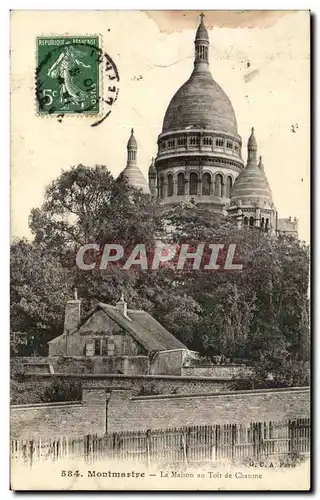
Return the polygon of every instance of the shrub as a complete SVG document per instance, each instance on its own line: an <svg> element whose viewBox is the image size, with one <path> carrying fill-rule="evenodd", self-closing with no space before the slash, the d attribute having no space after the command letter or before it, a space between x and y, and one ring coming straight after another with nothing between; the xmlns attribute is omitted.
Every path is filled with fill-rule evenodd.
<svg viewBox="0 0 320 500"><path fill-rule="evenodd" d="M82 387L81 383L73 379L69 380L64 379L54 379L51 383L45 390L41 400L44 402L55 402L74 401L81 400L82 394Z"/></svg>

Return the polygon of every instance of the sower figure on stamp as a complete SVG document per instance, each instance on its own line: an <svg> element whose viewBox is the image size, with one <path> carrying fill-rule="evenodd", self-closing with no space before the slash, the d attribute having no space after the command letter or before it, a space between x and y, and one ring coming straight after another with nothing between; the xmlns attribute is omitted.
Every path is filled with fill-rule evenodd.
<svg viewBox="0 0 320 500"><path fill-rule="evenodd" d="M67 104L69 98L76 104L81 105L82 109L84 106L84 101L86 100L87 94L74 84L72 76L73 77L81 70L77 67L81 66L88 69L90 66L83 63L79 58L83 57L84 54L80 51L71 46L66 46L66 48L60 55L53 65L50 68L48 72L48 76L59 79L60 87L60 101L61 103L65 102Z"/></svg>

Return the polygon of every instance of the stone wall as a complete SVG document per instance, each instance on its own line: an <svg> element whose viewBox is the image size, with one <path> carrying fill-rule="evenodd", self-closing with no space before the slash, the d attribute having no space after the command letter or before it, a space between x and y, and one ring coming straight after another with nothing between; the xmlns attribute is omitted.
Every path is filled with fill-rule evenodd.
<svg viewBox="0 0 320 500"><path fill-rule="evenodd" d="M177 350L165 351L160 351L155 354L150 363L150 374L157 375L157 374L172 375L181 375L182 365L186 356L188 352L186 349L175 349Z"/></svg>
<svg viewBox="0 0 320 500"><path fill-rule="evenodd" d="M197 425L208 425L230 423L247 423L254 421L292 419L310 416L310 397L309 388L291 388L289 389L278 389L243 391L229 393L198 395L169 395L142 397L131 397L130 391L112 391L108 406L108 426L109 432L117 432L129 430L144 430Z"/></svg>
<svg viewBox="0 0 320 500"><path fill-rule="evenodd" d="M88 376L84 377L84 388L100 388L107 387L110 389L130 389L132 394L137 395L142 394L146 395L155 394L167 394L204 393L227 391L230 386L230 380L218 379L203 377L186 377L165 375L131 376L123 376L119 375L107 376L98 376Z"/></svg>
<svg viewBox="0 0 320 500"><path fill-rule="evenodd" d="M182 349L176 350L159 352L151 359L146 355L126 356L61 356L39 357L16 357L11 359L12 366L19 367L27 374L43 373L90 374L114 374L135 375L133 374L170 375L192 377L209 377L219 379L231 379L235 377L241 378L250 375L250 368L245 365L233 364L223 365L205 364L186 364L188 355L188 351Z"/></svg>
<svg viewBox="0 0 320 500"><path fill-rule="evenodd" d="M84 356L72 356L68 357L56 356L46 357L41 358L33 357L14 358L13 363L17 366L21 366L25 374L46 373L82 374L86 373L97 374L148 374L149 368L149 361L148 356L94 356L90 357Z"/></svg>
<svg viewBox="0 0 320 500"><path fill-rule="evenodd" d="M43 373L41 374L25 375L22 380L17 381L11 380L11 404L30 403L38 403L43 401L42 397L46 389L55 381L72 381L81 382L83 386L88 388L127 389L131 390L132 394L136 395L193 393L196 392L202 393L227 391L230 387L230 380L217 379L201 377L199 378L189 377L138 375L107 375L73 374L63 375Z"/></svg>
<svg viewBox="0 0 320 500"><path fill-rule="evenodd" d="M144 430L199 425L212 425L218 423L248 423L252 421L295 419L310 416L310 388L300 388L239 391L232 393L190 394L150 396L133 396L130 390L111 390L106 387L87 388L83 390L81 403L57 403L11 406L11 439L50 439L62 436L81 437L87 434L96 434L101 435L107 432L116 432L134 430Z"/></svg>
<svg viewBox="0 0 320 500"><path fill-rule="evenodd" d="M73 437L82 436L88 434L104 434L106 427L106 398L105 391L98 391L83 392L82 402L54 403L27 405L21 405L11 406L10 416L11 439L51 439L63 436Z"/></svg>
<svg viewBox="0 0 320 500"><path fill-rule="evenodd" d="M199 377L212 377L217 378L232 379L233 377L242 378L246 377L251 374L250 368L245 365L235 365L235 364L217 365L209 364L207 365L182 366L181 374L184 376Z"/></svg>

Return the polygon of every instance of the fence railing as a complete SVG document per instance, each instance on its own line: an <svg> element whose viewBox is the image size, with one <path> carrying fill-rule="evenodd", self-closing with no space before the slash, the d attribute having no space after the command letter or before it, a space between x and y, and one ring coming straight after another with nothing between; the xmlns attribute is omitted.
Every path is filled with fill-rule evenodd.
<svg viewBox="0 0 320 500"><path fill-rule="evenodd" d="M11 440L11 454L12 460L27 463L32 466L36 462L48 459L55 461L68 458L83 458L88 464L103 459L135 462L149 466L153 464L176 464L195 465L201 463L211 463L225 460L236 461L242 461L246 459L262 459L270 457L275 457L308 455L310 451L310 418L302 418L296 420L255 422L247 425L239 424L230 424L206 426L196 426L157 430L112 433L101 436L89 435L79 438L62 437L55 440Z"/></svg>

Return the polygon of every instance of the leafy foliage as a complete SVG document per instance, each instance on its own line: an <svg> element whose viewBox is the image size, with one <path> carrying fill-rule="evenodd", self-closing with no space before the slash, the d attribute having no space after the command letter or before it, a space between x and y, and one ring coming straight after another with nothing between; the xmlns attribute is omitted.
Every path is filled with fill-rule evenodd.
<svg viewBox="0 0 320 500"><path fill-rule="evenodd" d="M14 242L12 249L12 330L29 334L31 350L36 354L44 351L46 342L61 332L64 305L74 286L78 287L84 313L98 301L115 302L124 289L128 306L147 310L185 344L206 356L222 354L228 358L246 360L262 368L265 375L272 369L284 383L289 383L287 374L282 376L277 366L284 367L284 372L295 378L295 360L309 357L308 287L309 273L309 252L306 246L293 237L281 236L277 237L254 228L238 230L232 219L217 214L208 208L182 205L163 213L157 203L148 196L128 186L124 178L115 181L104 166L88 167L80 165L65 172L47 188L43 205L31 212L30 225L35 238L33 243L22 241ZM220 267L216 270L192 269L193 261L189 260L183 269L177 269L175 258L153 271L133 266L129 271L123 271L120 265L112 265L103 270L81 271L75 265L75 253L83 243L120 243L131 249L138 243L145 243L151 255L158 239L179 247L186 242L191 250L201 243L206 243L203 260L207 263L210 258L209 244L222 244L217 261ZM243 270L224 270L229 244L235 245L236 250L233 262L243 264Z"/></svg>
<svg viewBox="0 0 320 500"><path fill-rule="evenodd" d="M63 379L65 380L56 379L51 382L49 386L45 390L41 400L44 402L53 402L76 401L80 401L82 394L82 387L81 382L77 381L73 379Z"/></svg>
<svg viewBox="0 0 320 500"><path fill-rule="evenodd" d="M11 354L18 354L26 356L36 354L41 355L44 351L45 343L59 334L63 326L63 318L65 303L72 293L73 281L72 273L68 269L64 268L45 245L30 243L25 240L17 240L11 246L11 285L10 289L11 301Z"/></svg>

